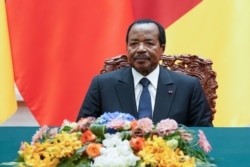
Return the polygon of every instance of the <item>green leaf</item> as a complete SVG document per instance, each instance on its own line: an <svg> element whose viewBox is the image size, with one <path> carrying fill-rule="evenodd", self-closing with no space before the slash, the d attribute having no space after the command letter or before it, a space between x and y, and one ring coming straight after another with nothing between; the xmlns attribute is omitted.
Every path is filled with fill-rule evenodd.
<svg viewBox="0 0 250 167"><path fill-rule="evenodd" d="M91 165L91 160L89 158L86 157L82 158L76 165L75 163L75 167L90 167L91 166L90 163Z"/></svg>
<svg viewBox="0 0 250 167"><path fill-rule="evenodd" d="M97 124L91 124L89 128L95 135L99 137L104 138L104 135L106 130L106 126L105 125Z"/></svg>
<svg viewBox="0 0 250 167"><path fill-rule="evenodd" d="M0 164L0 166L8 166L17 167L19 164L19 162L4 162Z"/></svg>
<svg viewBox="0 0 250 167"><path fill-rule="evenodd" d="M85 145L79 149L75 152L76 155L80 155L86 150L87 146L88 145Z"/></svg>
<svg viewBox="0 0 250 167"><path fill-rule="evenodd" d="M63 160L56 166L59 167L74 167L75 166L74 163L68 160Z"/></svg>
<svg viewBox="0 0 250 167"><path fill-rule="evenodd" d="M73 127L68 126L64 126L60 131L70 132L72 128Z"/></svg>
<svg viewBox="0 0 250 167"><path fill-rule="evenodd" d="M131 136L131 131L122 131L121 134L122 132L122 136L123 140L130 140Z"/></svg>
<svg viewBox="0 0 250 167"><path fill-rule="evenodd" d="M21 156L19 154L15 161L16 162L24 162L24 158Z"/></svg>

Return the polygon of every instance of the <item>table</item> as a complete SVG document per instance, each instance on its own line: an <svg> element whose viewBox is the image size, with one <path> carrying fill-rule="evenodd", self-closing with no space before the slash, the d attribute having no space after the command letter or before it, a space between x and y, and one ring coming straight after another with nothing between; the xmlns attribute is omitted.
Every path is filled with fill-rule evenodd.
<svg viewBox="0 0 250 167"><path fill-rule="evenodd" d="M214 149L208 154L213 157L217 162L218 167L250 167L250 128L225 128L197 127L191 129L202 129L206 135L209 141L213 148ZM32 136L38 129L38 127L0 127L0 162L6 162L14 160L17 156L17 152L19 149L21 141L31 141Z"/></svg>

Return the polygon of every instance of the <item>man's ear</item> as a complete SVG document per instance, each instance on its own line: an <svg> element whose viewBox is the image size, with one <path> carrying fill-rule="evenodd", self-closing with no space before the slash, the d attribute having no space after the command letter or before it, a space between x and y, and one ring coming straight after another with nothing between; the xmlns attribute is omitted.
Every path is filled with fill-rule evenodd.
<svg viewBox="0 0 250 167"><path fill-rule="evenodd" d="M164 54L165 51L165 44L162 44L161 47Z"/></svg>

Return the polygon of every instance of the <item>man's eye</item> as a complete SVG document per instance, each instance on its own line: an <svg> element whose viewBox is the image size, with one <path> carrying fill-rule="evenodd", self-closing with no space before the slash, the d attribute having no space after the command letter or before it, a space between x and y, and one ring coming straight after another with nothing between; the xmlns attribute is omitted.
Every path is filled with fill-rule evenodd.
<svg viewBox="0 0 250 167"><path fill-rule="evenodd" d="M153 44L155 43L146 43L146 45L150 47L155 45Z"/></svg>
<svg viewBox="0 0 250 167"><path fill-rule="evenodd" d="M154 45L154 43L152 42L147 42L147 45Z"/></svg>
<svg viewBox="0 0 250 167"><path fill-rule="evenodd" d="M136 42L132 42L131 44L130 42L130 46L134 46L138 44Z"/></svg>

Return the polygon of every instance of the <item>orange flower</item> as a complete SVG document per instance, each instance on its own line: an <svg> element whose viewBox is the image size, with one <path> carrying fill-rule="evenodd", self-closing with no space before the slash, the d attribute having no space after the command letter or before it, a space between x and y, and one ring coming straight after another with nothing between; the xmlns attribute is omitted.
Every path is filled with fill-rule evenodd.
<svg viewBox="0 0 250 167"><path fill-rule="evenodd" d="M139 123L135 120L134 120L132 121L131 122L131 129L134 129L138 124Z"/></svg>
<svg viewBox="0 0 250 167"><path fill-rule="evenodd" d="M130 144L132 148L136 151L138 151L142 149L144 145L145 141L145 139L141 137L132 137L130 140Z"/></svg>
<svg viewBox="0 0 250 167"><path fill-rule="evenodd" d="M84 143L93 141L97 138L96 137L92 132L93 131L87 130L82 134L81 139L81 141Z"/></svg>
<svg viewBox="0 0 250 167"><path fill-rule="evenodd" d="M100 155L100 149L102 148L102 144L98 143L91 143L87 146L86 151L87 155L92 158L96 157Z"/></svg>

